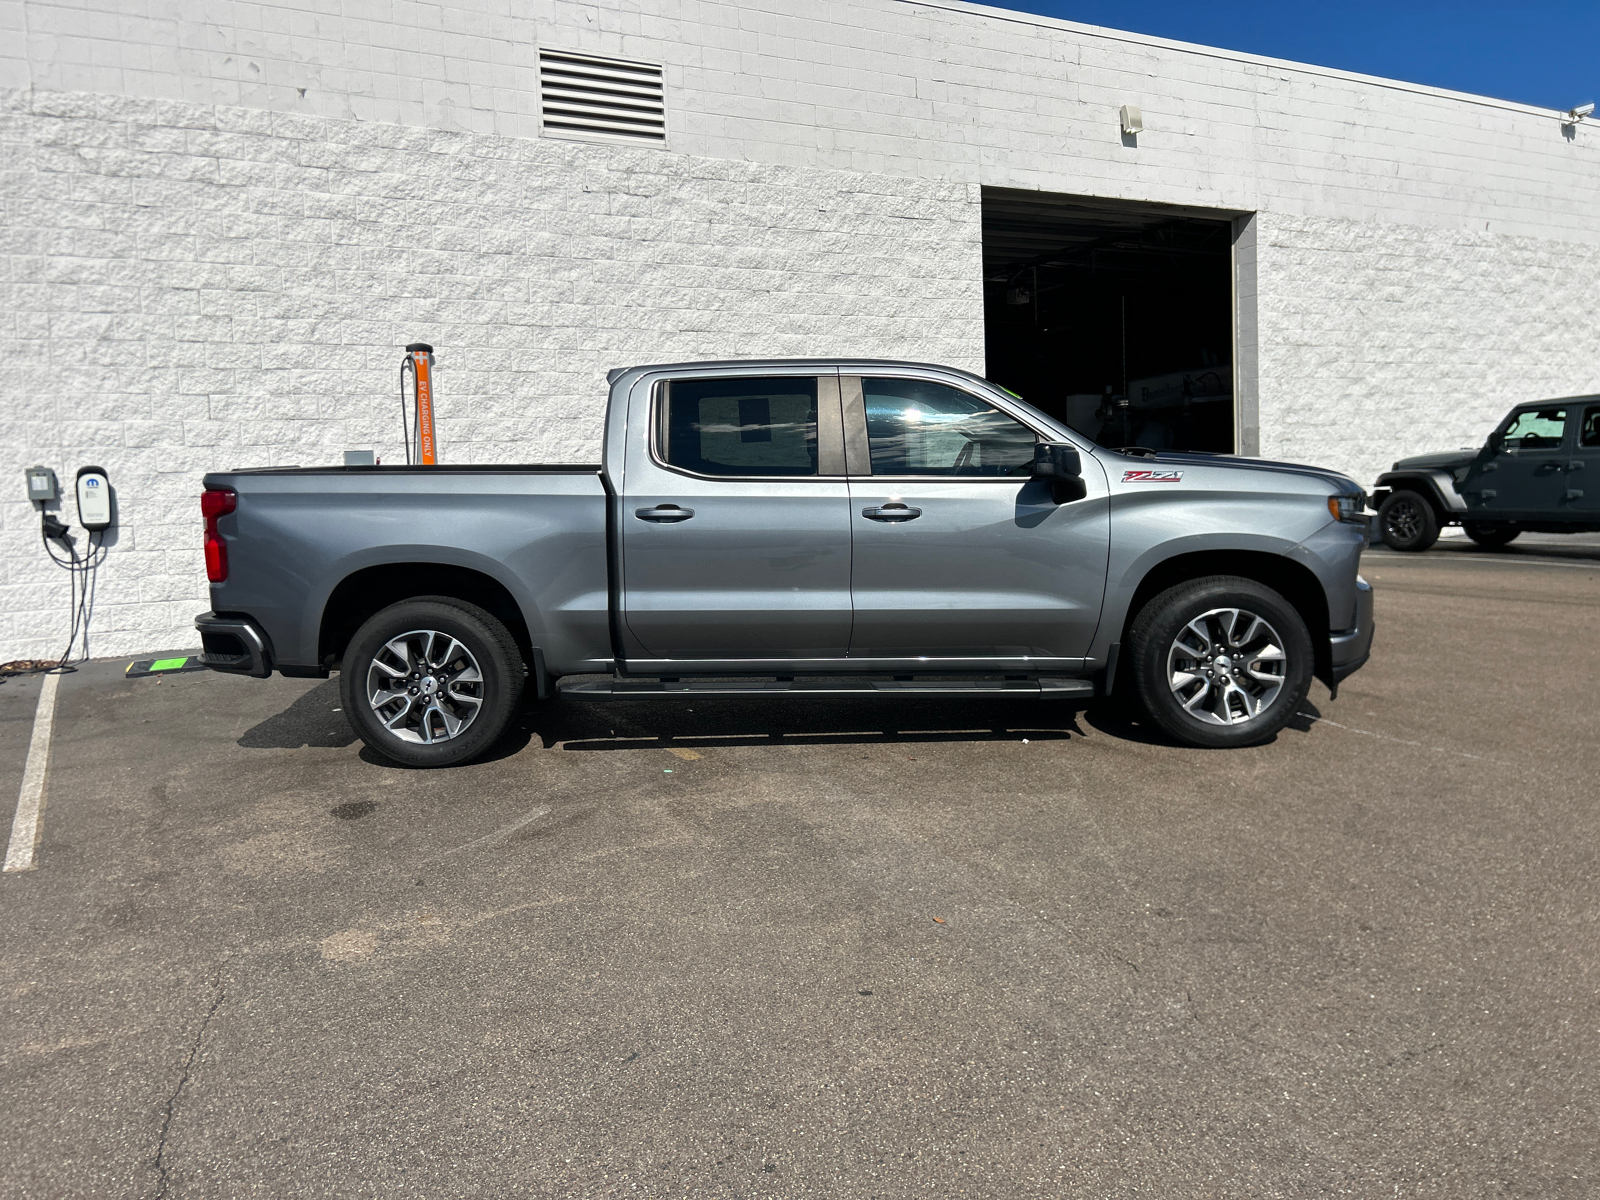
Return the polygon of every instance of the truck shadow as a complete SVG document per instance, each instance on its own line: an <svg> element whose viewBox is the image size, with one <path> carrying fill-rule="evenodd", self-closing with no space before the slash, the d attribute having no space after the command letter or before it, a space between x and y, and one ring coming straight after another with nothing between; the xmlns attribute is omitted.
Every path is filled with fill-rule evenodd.
<svg viewBox="0 0 1600 1200"><path fill-rule="evenodd" d="M1176 746L1163 732L1136 717L1127 705L1105 700L1089 704L1031 699L913 700L748 700L703 698L690 705L678 700L611 702L528 702L496 745L477 761L493 761L515 756L536 740L542 748L586 752L663 748L687 749L747 745L833 745L959 742L1060 741L1086 737L1089 730L1138 744ZM358 740L339 708L338 679L330 679L310 689L283 711L251 727L236 743L250 749L343 748ZM1320 713L1308 700L1286 730L1306 733ZM397 766L363 747L359 757L374 765Z"/></svg>
<svg viewBox="0 0 1600 1200"><path fill-rule="evenodd" d="M303 747L341 748L351 745L357 737L342 711L338 678L331 678L318 684L300 696L283 711L253 726L237 739L237 746L250 749L293 749Z"/></svg>

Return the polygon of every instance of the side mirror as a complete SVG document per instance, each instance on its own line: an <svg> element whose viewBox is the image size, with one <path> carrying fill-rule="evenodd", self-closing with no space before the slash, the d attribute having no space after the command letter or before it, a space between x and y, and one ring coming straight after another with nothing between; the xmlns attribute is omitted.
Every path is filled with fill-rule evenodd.
<svg viewBox="0 0 1600 1200"><path fill-rule="evenodd" d="M1504 439L1500 432L1491 433L1486 443L1486 449L1492 454L1498 454L1504 451Z"/></svg>
<svg viewBox="0 0 1600 1200"><path fill-rule="evenodd" d="M1082 499L1087 495L1087 486L1081 475L1081 458L1076 447L1068 443L1037 443L1033 467L1033 478L1050 482L1053 501L1059 504Z"/></svg>

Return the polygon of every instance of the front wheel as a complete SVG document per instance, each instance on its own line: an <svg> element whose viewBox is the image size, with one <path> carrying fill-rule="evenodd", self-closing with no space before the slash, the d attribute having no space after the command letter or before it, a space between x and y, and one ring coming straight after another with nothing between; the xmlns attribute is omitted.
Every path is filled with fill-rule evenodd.
<svg viewBox="0 0 1600 1200"><path fill-rule="evenodd" d="M1134 621L1129 637L1136 691L1147 715L1168 734L1187 745L1217 749L1250 745L1271 739L1299 710L1309 689L1314 667L1311 637L1299 614L1278 592L1243 577L1216 576L1178 584L1148 602Z"/></svg>
<svg viewBox="0 0 1600 1200"><path fill-rule="evenodd" d="M1500 522L1481 522L1469 521L1463 523L1464 532L1474 542L1487 548L1501 548L1520 536L1521 530L1512 525Z"/></svg>
<svg viewBox="0 0 1600 1200"><path fill-rule="evenodd" d="M1383 542L1393 550L1407 552L1423 552L1435 543L1439 535L1439 520L1430 502L1415 491L1402 490L1394 492L1384 500L1378 511L1379 527Z"/></svg>
<svg viewBox="0 0 1600 1200"><path fill-rule="evenodd" d="M482 609L458 600L429 597L403 601L381 610L359 628L343 656L340 687L343 707L357 734L373 751L401 765L439 768L469 761L489 748L501 735L517 710L524 684L523 660L516 643L504 625Z"/></svg>

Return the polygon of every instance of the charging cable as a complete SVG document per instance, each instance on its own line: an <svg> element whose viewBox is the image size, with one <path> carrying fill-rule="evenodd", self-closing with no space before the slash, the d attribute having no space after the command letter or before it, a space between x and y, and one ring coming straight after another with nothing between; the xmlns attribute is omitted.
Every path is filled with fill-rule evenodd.
<svg viewBox="0 0 1600 1200"><path fill-rule="evenodd" d="M69 636L65 649L56 663L40 669L42 673L67 672L75 670L75 663L87 661L90 656L89 633L97 589L98 570L108 554L103 531L88 532L85 553L80 556L67 525L48 512L43 515L41 529L42 539L52 562L69 572ZM59 543L67 552L68 557L62 559L52 543ZM81 654L73 659L73 646L81 644Z"/></svg>

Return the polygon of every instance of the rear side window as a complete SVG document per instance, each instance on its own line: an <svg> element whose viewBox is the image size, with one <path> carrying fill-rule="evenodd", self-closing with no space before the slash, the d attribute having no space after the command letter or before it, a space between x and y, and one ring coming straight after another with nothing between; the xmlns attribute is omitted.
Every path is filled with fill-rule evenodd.
<svg viewBox="0 0 1600 1200"><path fill-rule="evenodd" d="M1510 419L1502 434L1503 443L1506 449L1548 450L1559 447L1563 438L1567 413L1564 408L1544 408L1519 412Z"/></svg>
<svg viewBox="0 0 1600 1200"><path fill-rule="evenodd" d="M663 387L658 412L658 447L668 465L699 474L717 476L806 476L818 474L817 385L815 377L754 377L671 381Z"/></svg>
<svg viewBox="0 0 1600 1200"><path fill-rule="evenodd" d="M1030 476L1037 438L1031 429L977 397L954 387L929 381L886 378L862 378L872 470L873 475Z"/></svg>
<svg viewBox="0 0 1600 1200"><path fill-rule="evenodd" d="M1588 448L1600 448L1600 405L1585 408L1579 432L1580 446Z"/></svg>

